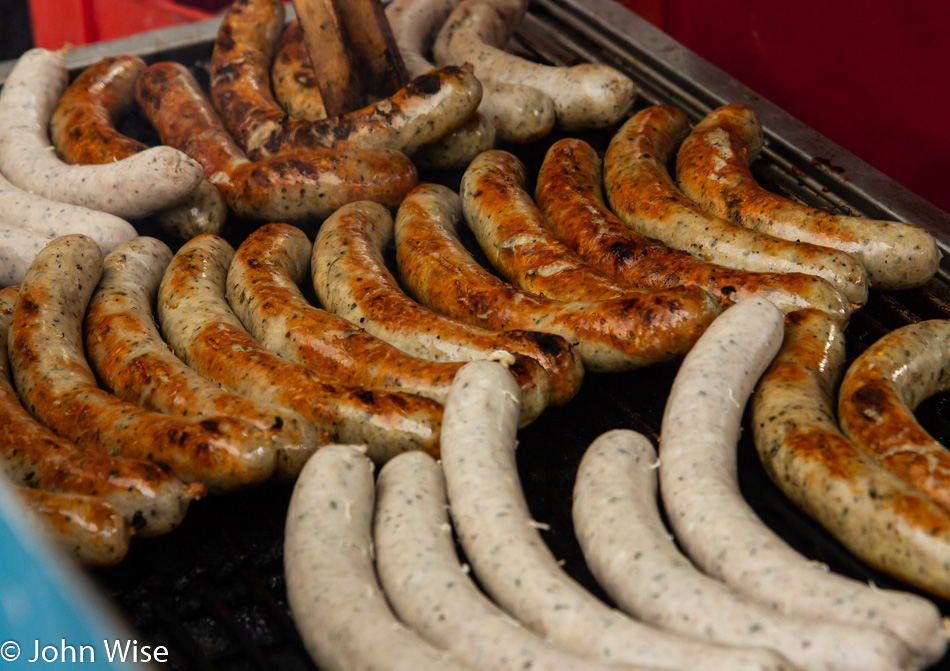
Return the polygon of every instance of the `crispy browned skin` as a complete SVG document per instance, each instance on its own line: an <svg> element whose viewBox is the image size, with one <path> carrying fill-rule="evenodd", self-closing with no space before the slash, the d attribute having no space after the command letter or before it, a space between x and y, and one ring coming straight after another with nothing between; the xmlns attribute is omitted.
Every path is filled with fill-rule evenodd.
<svg viewBox="0 0 950 671"><path fill-rule="evenodd" d="M103 273L87 310L84 325L86 348L90 360L100 380L114 393L125 400L151 410L184 417L229 415L243 418L264 433L278 454L277 475L293 479L319 444L328 442L327 432L316 427L297 414L277 405L252 401L245 397L225 392L183 362L171 352L157 327L152 309L164 271L174 254L165 244L154 238L141 236L118 247L105 258Z"/></svg>
<svg viewBox="0 0 950 671"><path fill-rule="evenodd" d="M268 479L276 466L275 450L267 437L246 421L230 416L182 418L146 411L101 389L83 353L82 317L102 270L102 256L97 243L83 235L57 237L38 254L22 283L9 332L9 355L16 387L26 408L43 423L78 446L101 453L155 461L170 468L183 479L200 481L210 488L234 489L237 482L246 486Z"/></svg>
<svg viewBox="0 0 950 671"><path fill-rule="evenodd" d="M930 592L946 596L950 590L950 513L933 499L904 482L842 435L835 419L834 401L845 358L845 340L843 330L819 310L804 310L786 315L786 336L780 352L758 384L752 403L752 423L756 447L767 474L795 504L812 516L862 561Z"/></svg>
<svg viewBox="0 0 950 671"><path fill-rule="evenodd" d="M317 83L331 115L336 116L361 105L363 100L360 84L360 74L341 11L341 6L333 0L298 0L294 6L303 28L301 32L307 52L314 52L313 63L320 74ZM276 15L277 10L273 4L259 3L235 3L238 7L232 7L229 13L267 14L266 9L272 9L270 15ZM255 21L260 32L265 34L283 23L283 12L280 10L280 20ZM261 40L265 45L270 41Z"/></svg>
<svg viewBox="0 0 950 671"><path fill-rule="evenodd" d="M89 566L109 566L119 563L127 554L133 530L110 503L93 497L23 488L16 488L15 493L19 500L36 516L53 542L66 554Z"/></svg>
<svg viewBox="0 0 950 671"><path fill-rule="evenodd" d="M269 224L252 233L238 249L228 274L228 298L235 311L264 345L319 372L353 386L414 393L443 402L456 372L464 365L458 362L435 362L411 356L365 331L356 324L308 303L298 287L308 277L312 245L302 230L285 224ZM548 381L535 360L519 356L509 369L522 388L524 422L537 418L547 402Z"/></svg>
<svg viewBox="0 0 950 671"><path fill-rule="evenodd" d="M519 288L551 299L567 301L601 300L638 292L630 286L619 284L596 270L554 236L544 222L543 216L525 189L526 171L520 160L511 153L499 149L482 153L471 162L461 180L460 193L464 218L494 269ZM671 296L679 289L670 288Z"/></svg>
<svg viewBox="0 0 950 671"><path fill-rule="evenodd" d="M394 149L410 154L423 145L437 140L466 121L481 101L481 85L469 71L456 67L440 68L417 78L391 96L369 106L315 122L302 121L288 116L274 101L270 92L269 71L275 46L283 26L283 6L279 0L236 0L220 25L213 52L211 74L211 98L229 132L253 161L287 150L320 147L339 149L376 148Z"/></svg>
<svg viewBox="0 0 950 671"><path fill-rule="evenodd" d="M327 117L326 109L321 98L316 77L310 57L303 39L303 32L299 22L295 19L285 29L277 46L271 69L271 78L273 93L276 101L290 116L309 121L316 121Z"/></svg>
<svg viewBox="0 0 950 671"><path fill-rule="evenodd" d="M397 262L406 287L420 302L452 318L494 330L524 329L552 333L563 336L577 349L587 370L610 371L629 369L672 359L685 353L719 312L716 303L708 293L696 287L674 296L665 291L601 301L561 302L518 290L494 276L475 262L456 235L462 212L459 197L448 188L425 183L414 189L400 207L395 224Z"/></svg>
<svg viewBox="0 0 950 671"><path fill-rule="evenodd" d="M198 483L184 484L174 474L152 462L114 457L81 450L74 444L60 437L34 419L23 407L13 386L7 356L7 334L19 287L8 287L0 291L0 461L4 474L17 484L32 488L99 497L113 504L124 516L129 525L139 530L142 535L155 535L165 533L177 526L183 518L190 502L204 494L205 488Z"/></svg>
<svg viewBox="0 0 950 671"><path fill-rule="evenodd" d="M600 188L602 165L596 151L584 141L568 139L557 142L548 151L538 177L536 201L553 233L595 268L616 279L644 289L686 285L702 287L716 296L724 306L752 295L764 296L785 312L810 307L817 307L846 320L851 307L832 286L819 278L797 273L784 274L754 273L717 266L630 231L604 204ZM617 189L615 199L622 203L627 197L627 187ZM631 192L628 197L640 197Z"/></svg>
<svg viewBox="0 0 950 671"><path fill-rule="evenodd" d="M941 254L932 235L923 229L909 224L838 215L798 203L770 192L758 185L748 168L763 146L763 130L755 110L747 106L735 104L715 109L699 122L683 143L677 155L677 180L683 192L710 212L748 228L789 240L801 241L838 249L854 255L865 267L872 286L884 289L906 289L924 284L936 274Z"/></svg>
<svg viewBox="0 0 950 671"><path fill-rule="evenodd" d="M225 240L214 236L200 236L185 244L169 264L159 290L159 315L165 337L178 355L190 365L225 388L260 401L273 402L296 411L326 431L330 441L367 445L369 455L379 463L404 450L419 449L437 455L442 406L433 400L409 394L349 387L268 351L247 332L228 304L225 295L227 271L235 252Z"/></svg>
<svg viewBox="0 0 950 671"><path fill-rule="evenodd" d="M704 211L680 192L673 183L667 170L667 165L690 128L688 117L675 107L659 105L646 108L627 120L612 139L606 155L604 182L608 200L623 223L635 232L716 265L748 271L774 273L803 273L820 277L828 281L853 303L862 304L867 300L867 273L857 259L842 251L798 241L787 240L752 230Z"/></svg>
<svg viewBox="0 0 950 671"><path fill-rule="evenodd" d="M149 66L139 79L137 97L139 103L165 144L180 149L202 164L206 176L223 194L231 210L242 217L261 220L306 221L324 218L345 203L357 200L371 200L393 208L417 181L415 168L410 160L399 152L385 150L335 151L319 148L276 155L259 162L251 162L234 142L199 85L185 67L177 63L164 62Z"/></svg>
<svg viewBox="0 0 950 671"><path fill-rule="evenodd" d="M412 300L402 289L387 267L383 256L385 248L393 242L393 221L388 211L373 202L349 204L335 213L320 227L311 257L311 274L318 297L325 307L411 355L438 361L465 361L489 357L500 351L527 356L539 362L550 378L550 404L561 404L573 397L579 388L583 374L580 358L563 338L549 334L527 331L489 331L445 317Z"/></svg>
<svg viewBox="0 0 950 671"><path fill-rule="evenodd" d="M914 417L913 410L928 396L950 389L950 320L930 320L902 327L882 337L861 354L849 367L841 383L838 404L839 419L844 433L886 468L944 505L950 507L950 452L926 432Z"/></svg>
<svg viewBox="0 0 950 671"><path fill-rule="evenodd" d="M104 59L83 71L62 94L50 122L50 135L54 144L67 162L82 164L102 164L125 158L146 149L146 145L117 131L115 124L134 104L135 83L146 67L145 61L135 56L121 55Z"/></svg>
<svg viewBox="0 0 950 671"><path fill-rule="evenodd" d="M105 164L131 156L148 148L145 144L118 131L116 125L135 103L136 82L146 66L142 59L128 54L102 59L82 72L61 96L50 122L50 137L57 150L69 164ZM156 214L156 218L163 230L181 239L186 239L196 234L220 232L225 223L226 207L221 194L205 179L182 203Z"/></svg>

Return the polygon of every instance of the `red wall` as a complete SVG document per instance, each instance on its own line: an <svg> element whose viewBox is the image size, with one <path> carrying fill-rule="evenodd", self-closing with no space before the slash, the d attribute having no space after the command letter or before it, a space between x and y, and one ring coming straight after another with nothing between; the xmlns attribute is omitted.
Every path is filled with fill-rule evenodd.
<svg viewBox="0 0 950 671"><path fill-rule="evenodd" d="M688 2L673 0L619 0L695 52L911 190L950 212L950 3L864 0L821 1L719 0Z"/></svg>

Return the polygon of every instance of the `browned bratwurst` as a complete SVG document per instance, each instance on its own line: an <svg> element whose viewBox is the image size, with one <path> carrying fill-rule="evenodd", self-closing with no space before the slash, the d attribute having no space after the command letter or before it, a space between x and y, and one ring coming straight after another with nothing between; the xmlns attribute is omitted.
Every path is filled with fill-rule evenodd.
<svg viewBox="0 0 950 671"><path fill-rule="evenodd" d="M230 489L262 482L271 476L277 459L270 439L249 423L237 417L225 416L182 418L144 410L101 389L83 354L82 318L102 270L102 254L94 240L78 234L57 238L39 253L24 278L9 332L9 355L16 387L26 408L43 423L84 449L120 456L151 460L165 465L184 479L199 481L214 489Z"/></svg>
<svg viewBox="0 0 950 671"><path fill-rule="evenodd" d="M552 145L543 162L537 182L536 200L548 224L555 234L589 263L609 276L641 288L660 288L685 284L701 287L714 294L724 306L753 295L763 296L786 312L807 307L819 308L846 320L850 313L850 305L833 286L819 278L799 273L782 274L749 272L717 266L638 234L628 228L604 205L600 187L602 163L594 148L580 140L566 139Z"/></svg>
<svg viewBox="0 0 950 671"><path fill-rule="evenodd" d="M317 295L324 306L409 354L436 361L465 361L491 357L501 352L525 355L538 361L550 377L552 406L564 403L577 393L584 373L580 358L563 338L551 334L529 331L490 331L448 318L416 302L405 293L386 266L384 251L393 241L393 221L389 212L378 204L365 201L346 205L329 217L320 227L311 258L311 274Z"/></svg>
<svg viewBox="0 0 950 671"><path fill-rule="evenodd" d="M39 522L48 536L63 552L84 564L92 566L108 566L116 564L124 558L128 551L133 529L111 504L104 500L94 497L18 487L14 489L15 495Z"/></svg>
<svg viewBox="0 0 950 671"><path fill-rule="evenodd" d="M271 69L271 80L274 97L277 103L292 117L308 121L317 121L327 117L313 67L303 37L303 30L298 20L294 19L285 29L277 45Z"/></svg>
<svg viewBox="0 0 950 671"><path fill-rule="evenodd" d="M455 373L463 366L458 362L436 362L409 355L390 344L368 333L356 324L308 303L298 286L308 277L312 245L302 230L285 224L269 224L252 233L238 249L228 273L228 298L236 313L265 347L322 373L354 386L414 393L443 402ZM518 382L526 399L522 420L526 423L538 417L547 404L550 384L546 374L537 362L527 357L516 355L509 369Z"/></svg>
<svg viewBox="0 0 950 671"><path fill-rule="evenodd" d="M399 152L371 149L349 152L315 149L276 155L259 162L250 162L225 129L210 102L187 68L177 63L164 62L151 65L139 78L137 94L138 102L165 144L178 148L196 160L203 166L207 179L221 191L231 211L244 218L271 221L307 221L324 218L342 205L355 200L373 200L389 207L395 207L418 180L412 161Z"/></svg>
<svg viewBox="0 0 950 671"><path fill-rule="evenodd" d="M717 265L749 271L775 273L803 273L820 277L831 283L853 303L862 304L867 300L867 278L865 269L857 259L845 252L796 240L787 240L749 229L704 211L676 189L666 167L690 127L687 117L675 107L659 105L641 110L626 122L612 139L605 158L605 186L610 203L623 223L635 232Z"/></svg>
<svg viewBox="0 0 950 671"><path fill-rule="evenodd" d="M297 411L324 433L327 442L344 441L366 445L370 456L379 463L404 450L420 449L437 454L442 405L432 400L411 394L351 388L266 350L249 335L225 298L226 275L235 251L227 242L217 236L198 236L185 244L170 262L159 290L158 309L163 332L176 354L204 375L229 390L263 402L272 402Z"/></svg>
<svg viewBox="0 0 950 671"><path fill-rule="evenodd" d="M882 289L906 289L926 284L937 271L941 255L933 235L921 228L910 224L839 215L798 203L770 192L758 185L748 167L762 150L764 133L755 110L746 105L726 105L713 111L697 124L677 153L677 179L681 190L706 210L751 229L789 240L806 242L841 250L855 256L865 267L872 286Z"/></svg>
<svg viewBox="0 0 950 671"><path fill-rule="evenodd" d="M8 287L0 291L0 462L4 474L14 483L27 487L73 494L96 496L112 504L141 535L157 535L169 532L181 522L191 501L203 495L206 488L197 483L184 484L173 473L153 462L115 457L82 450L41 424L23 408L12 382L7 353L7 334L19 287Z"/></svg>
<svg viewBox="0 0 950 671"><path fill-rule="evenodd" d="M50 120L50 137L57 150L69 164L105 164L128 157L148 149L147 145L117 131L116 124L130 109L135 102L136 82L146 66L143 60L130 54L101 59L81 73L61 96ZM205 179L179 204L154 214L156 221L169 234L185 239L201 233L216 233L222 229L226 215L226 207L220 193Z"/></svg>
<svg viewBox="0 0 950 671"><path fill-rule="evenodd" d="M284 12L281 0L235 0L218 30L211 65L211 97L226 127L253 161L290 149L325 147L340 149L376 148L399 150L411 155L421 146L437 140L465 122L476 108L481 98L481 84L470 71L456 67L444 67L416 78L393 95L375 104L335 117L312 122L290 118L274 101L270 91L269 71L274 51L284 24Z"/></svg>
<svg viewBox="0 0 950 671"><path fill-rule="evenodd" d="M673 359L685 353L719 312L715 300L702 288L692 287L678 292L660 291L600 301L556 301L516 289L481 267L465 249L457 234L461 213L460 197L445 186L425 184L414 189L400 207L395 224L397 262L407 288L420 302L453 318L494 330L523 329L552 333L563 336L577 349L587 370L598 371L624 370Z"/></svg>

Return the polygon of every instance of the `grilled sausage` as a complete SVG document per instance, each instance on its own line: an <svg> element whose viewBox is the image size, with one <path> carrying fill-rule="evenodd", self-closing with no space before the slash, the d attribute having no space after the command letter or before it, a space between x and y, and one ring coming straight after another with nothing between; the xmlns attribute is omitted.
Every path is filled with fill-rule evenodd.
<svg viewBox="0 0 950 671"><path fill-rule="evenodd" d="M323 104L315 72L304 39L303 29L296 18L288 24L276 46L270 73L274 99L289 116L306 121L318 121L327 117L326 110Z"/></svg>
<svg viewBox="0 0 950 671"><path fill-rule="evenodd" d="M945 596L950 594L950 576L946 570L950 535L950 515L947 510L876 463L839 432L833 403L845 356L844 332L823 313L810 310L787 314L783 347L757 386L752 402L752 426L755 445L767 474L793 502L820 523L860 560L928 591ZM940 628L940 615L934 606L922 601L913 615L909 612L892 622L891 629L928 663L943 656L947 644Z"/></svg>
<svg viewBox="0 0 950 671"><path fill-rule="evenodd" d="M269 439L249 423L231 416L179 418L148 411L124 401L101 389L83 354L82 317L102 270L102 254L94 240L80 235L63 236L48 244L37 256L23 281L9 331L9 351L14 380L25 407L40 421L82 448L113 455L152 460L169 467L182 478L200 481L212 489L232 489L260 482L270 477L275 465L275 452Z"/></svg>
<svg viewBox="0 0 950 671"><path fill-rule="evenodd" d="M604 205L600 188L601 162L595 150L588 144L578 140L564 140L552 145L545 158L538 178L536 195L537 203L552 231L589 263L609 276L641 288L655 288L684 284L701 286L715 295L724 305L754 295L764 296L785 312L808 307L820 308L844 320L850 315L850 306L840 292L822 279L797 273L786 274L754 273L717 266L640 235L629 229ZM614 188L614 207L624 212L622 190ZM617 174L618 168L610 164L607 174Z"/></svg>
<svg viewBox="0 0 950 671"><path fill-rule="evenodd" d="M838 215L797 203L769 192L757 184L749 169L763 146L763 130L754 109L743 105L727 105L711 112L693 130L683 143L677 155L677 176L680 189L707 211L756 231L795 241L801 241L842 250L858 258L866 269L871 286L882 289L905 289L923 285L936 274L941 255L933 235L921 228L909 224Z"/></svg>
<svg viewBox="0 0 950 671"><path fill-rule="evenodd" d="M766 300L755 296L734 305L714 322L683 361L669 394L661 425L659 477L661 496L678 543L699 568L745 595L785 613L878 628L878 643L864 651L866 668L909 668L914 662L910 649L891 634L903 619L919 607L919 599L898 593L873 590L867 585L821 569L789 546L759 519L738 490L736 454L744 406L756 382L781 346L784 330L783 314Z"/></svg>
<svg viewBox="0 0 950 671"><path fill-rule="evenodd" d="M85 70L73 81L60 98L50 120L50 137L59 154L69 163L87 165L109 164L147 150L146 145L119 132L115 125L129 110L135 102L136 81L147 65L140 58L126 55L102 59ZM181 203L158 212L153 216L164 232L181 239L186 239L202 233L219 233L225 224L226 207L219 191L204 178ZM103 249L110 252L115 244Z"/></svg>
<svg viewBox="0 0 950 671"><path fill-rule="evenodd" d="M53 238L29 229L4 224L0 224L0 287L6 287L19 284L23 279L34 258Z"/></svg>
<svg viewBox="0 0 950 671"><path fill-rule="evenodd" d="M305 121L316 121L327 118L320 99L314 71L305 47L299 23L294 21L285 30L278 45L271 71L275 99L290 116ZM472 158L482 151L492 147L495 139L495 122L477 110L463 124L440 139L419 149L414 156L414 162L423 168L440 169L464 168ZM423 75L436 67L431 65L419 71L409 69L413 77Z"/></svg>
<svg viewBox="0 0 950 671"><path fill-rule="evenodd" d="M724 583L699 572L678 549L665 529L657 504L657 455L648 439L634 431L616 430L598 436L582 457L575 484L573 504L574 527L588 566L604 589L623 609L649 624L724 644L760 646L776 650L802 669L824 670L851 669L858 671L873 667L876 661L865 657L866 651L873 650L880 632L870 628L784 615L740 595ZM939 617L935 613L930 624L937 624L939 634Z"/></svg>
<svg viewBox="0 0 950 671"><path fill-rule="evenodd" d="M717 313L715 302L703 289L696 288L673 297L665 292L624 297L607 301L561 302L517 290L480 267L464 248L456 231L461 214L459 196L446 187L425 184L414 189L399 208L395 223L397 263L406 286L420 302L454 319L495 330L524 329L556 334L566 338L576 349L588 371L610 371L628 369L671 359L685 352Z"/></svg>
<svg viewBox="0 0 950 671"><path fill-rule="evenodd" d="M151 65L139 78L137 100L165 144L180 148L200 162L209 181L221 191L231 211L244 218L271 221L310 221L324 218L342 205L355 200L372 200L394 208L418 180L411 160L398 152L379 150L340 152L322 149L277 155L260 162L250 162L226 131L211 104L192 75L181 64L164 62Z"/></svg>
<svg viewBox="0 0 950 671"><path fill-rule="evenodd" d="M19 288L9 287L0 291L0 464L4 473L12 482L25 487L98 497L114 506L140 535L159 535L174 529L182 521L190 502L204 494L204 487L196 483L185 485L171 472L149 461L125 459L87 452L57 435L34 419L23 407L13 386L7 354L7 334Z"/></svg>
<svg viewBox="0 0 950 671"><path fill-rule="evenodd" d="M278 0L236 0L225 16L216 37L211 66L211 98L229 132L252 160L258 160L285 150L320 147L338 149L391 149L413 154L420 146L433 142L466 121L481 99L481 84L469 71L455 67L443 68L417 78L393 95L367 107L313 123L290 118L274 102L270 94L269 69L274 49L284 24L282 3Z"/></svg>
<svg viewBox="0 0 950 671"><path fill-rule="evenodd" d="M319 444L321 436L316 427L301 416L276 405L257 402L224 391L192 369L171 353L156 326L152 308L165 270L173 255L165 244L153 238L141 237L119 247L105 258L103 273L87 310L84 329L86 349L98 377L120 398L151 410L184 417L225 415L239 417L251 423L266 436L277 451L277 470L279 475L294 477Z"/></svg>
<svg viewBox="0 0 950 671"><path fill-rule="evenodd" d="M30 245L30 238L36 240L42 236L49 239L62 235L81 233L93 238L105 252L111 251L115 246L136 236L138 232L130 223L113 215L49 199L23 190L13 185L0 174L0 221L15 223L16 227L26 229L37 235L23 234L23 244ZM29 256L27 266L33 257ZM17 276L22 280L22 272ZM12 272L12 267L7 271Z"/></svg>
<svg viewBox="0 0 950 671"><path fill-rule="evenodd" d="M913 410L927 397L950 388L950 320L930 320L902 327L886 335L874 343L853 362L842 379L838 403L839 418L843 432L861 448L886 468L945 506L950 506L950 455L945 447L926 432L914 417Z"/></svg>
<svg viewBox="0 0 950 671"><path fill-rule="evenodd" d="M548 95L553 101L559 129L566 131L607 127L623 118L631 108L637 91L633 81L608 65L586 63L570 67L553 67L530 62L502 50L520 21L527 4L526 0L464 0L452 12L437 35L433 48L435 59L441 65L473 63L475 75L480 79L533 87Z"/></svg>
<svg viewBox="0 0 950 671"><path fill-rule="evenodd" d="M422 453L407 453L391 460L381 470L377 479L374 539L377 555L377 573L387 599L398 616L427 640L474 668L486 671L519 671L536 668L564 671L632 671L630 666L602 662L562 650L522 627L487 598L475 585L458 559L448 519L444 478L437 461Z"/></svg>
<svg viewBox="0 0 950 671"><path fill-rule="evenodd" d="M711 263L742 270L771 273L803 273L820 277L830 282L854 303L863 304L868 296L866 271L857 259L844 252L799 241L790 241L748 229L703 211L676 189L666 168L680 142L689 133L689 123L682 111L670 106L652 106L638 113L626 122L612 139L605 158L605 184L609 201L617 214L630 229L643 236L657 240Z"/></svg>
<svg viewBox="0 0 950 671"><path fill-rule="evenodd" d="M446 404L441 440L443 464L450 512L460 544L480 584L499 605L528 628L565 649L601 660L670 669L693 668L716 669L794 669L780 654L765 650L720 646L656 629L631 619L606 605L566 575L538 532L543 525L532 518L521 488L515 456L519 390L510 375L496 362L478 361L467 363L455 379Z"/></svg>
<svg viewBox="0 0 950 671"><path fill-rule="evenodd" d="M480 79L483 89L478 111L481 116L496 125L495 135L498 141L505 143L529 143L545 137L553 129L556 119L554 104L549 96L536 88ZM396 0L387 6L386 13L410 76L419 76L437 67L421 55L429 51L431 39L461 0ZM463 129L458 129L444 139L459 133Z"/></svg>
<svg viewBox="0 0 950 671"><path fill-rule="evenodd" d="M51 147L47 127L54 108L67 83L67 73L61 57L54 52L35 47L23 54L9 74L0 96L0 171L16 186L47 198L113 214L124 219L137 219L181 202L201 181L201 166L181 152L169 147L155 147L108 165L70 166L58 159Z"/></svg>
<svg viewBox="0 0 950 671"><path fill-rule="evenodd" d="M110 503L93 497L16 487L14 493L25 507L37 520L50 539L67 555L86 565L100 567L118 564L128 552L132 529Z"/></svg>
<svg viewBox="0 0 950 671"><path fill-rule="evenodd" d="M379 463L402 451L418 448L436 453L442 405L431 400L409 394L350 388L267 351L249 335L225 298L226 276L234 251L226 241L214 236L198 236L184 245L169 264L159 288L158 311L163 333L177 355L205 376L231 391L259 401L281 405L297 412L315 424L324 436L322 442L346 440L368 445L370 456Z"/></svg>
<svg viewBox="0 0 950 671"><path fill-rule="evenodd" d="M344 206L325 221L318 232L311 259L311 273L315 290L322 304L332 311L411 355L436 361L466 361L491 357L503 352L528 356L539 362L550 377L550 405L564 404L577 393L583 376L583 368L579 357L562 337L531 331L489 331L447 318L419 304L407 296L387 268L383 257L384 249L393 241L393 221L388 211L377 204L364 202Z"/></svg>
<svg viewBox="0 0 950 671"><path fill-rule="evenodd" d="M466 667L427 643L394 616L381 590L374 570L372 528L375 498L372 462L351 445L332 445L319 450L305 466L296 483L288 509L284 547L284 560L288 600L295 623L308 652L318 666L329 671L367 671L384 668L393 671L463 671Z"/></svg>
<svg viewBox="0 0 950 671"><path fill-rule="evenodd" d="M505 278L521 289L552 299L564 301L602 300L641 292L613 281L595 270L551 234L530 195L525 191L526 169L519 159L505 151L496 150L483 153L470 163L461 180L460 193L464 219L492 266ZM671 286L669 296L674 296L684 290Z"/></svg>
<svg viewBox="0 0 950 671"><path fill-rule="evenodd" d="M281 224L269 224L252 233L238 249L228 273L228 298L237 315L264 346L287 358L353 386L414 393L439 401L443 400L453 377L462 364L455 362L434 362L411 356L366 332L356 324L308 303L298 285L308 276L312 245L301 229ZM529 423L540 415L547 403L550 384L540 365L532 359L519 356L512 363L512 368L531 403L526 404L524 422Z"/></svg>

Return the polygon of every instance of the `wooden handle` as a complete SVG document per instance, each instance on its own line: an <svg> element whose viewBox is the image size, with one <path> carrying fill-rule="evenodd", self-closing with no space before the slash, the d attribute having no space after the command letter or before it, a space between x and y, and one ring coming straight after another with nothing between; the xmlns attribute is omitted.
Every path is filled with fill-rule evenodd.
<svg viewBox="0 0 950 671"><path fill-rule="evenodd" d="M358 108L363 104L356 61L343 18L334 0L292 0L299 21L302 27L323 103L328 117L333 117ZM351 0L344 0L338 5L345 5Z"/></svg>
<svg viewBox="0 0 950 671"><path fill-rule="evenodd" d="M409 78L382 4L380 0L334 0L338 8L351 45L359 72L363 93L372 98L379 98L391 95L408 83Z"/></svg>

